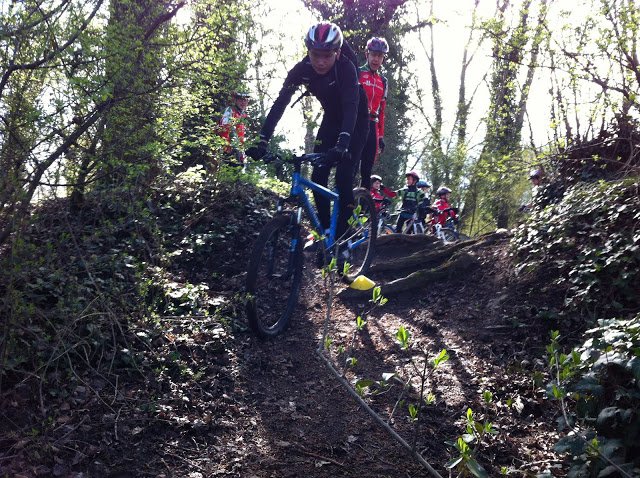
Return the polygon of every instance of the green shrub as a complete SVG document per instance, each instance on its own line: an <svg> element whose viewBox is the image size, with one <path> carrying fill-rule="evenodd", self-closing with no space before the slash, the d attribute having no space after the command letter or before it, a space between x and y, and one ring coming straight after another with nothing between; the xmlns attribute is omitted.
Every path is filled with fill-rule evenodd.
<svg viewBox="0 0 640 478"><path fill-rule="evenodd" d="M555 346L557 335L549 348L551 361L557 381L550 386L551 395L555 398L565 399L573 405L570 411L565 408L570 424L579 424L556 444L555 450L572 456L572 467L568 476L620 476L617 466L630 476L640 476L640 313L632 318L627 320L612 319L599 321L597 326L587 331L588 339L568 355L559 354Z"/></svg>
<svg viewBox="0 0 640 478"><path fill-rule="evenodd" d="M565 314L579 312L591 317L606 318L631 315L640 307L640 296L637 292L640 288L640 230L636 229L640 218L640 196L638 179L614 182L582 183L568 189L560 202L542 207L535 208L527 222L519 226L513 239L514 253L518 262L517 269L518 274L530 274L544 284L547 291L555 291L565 296L564 302Z"/></svg>

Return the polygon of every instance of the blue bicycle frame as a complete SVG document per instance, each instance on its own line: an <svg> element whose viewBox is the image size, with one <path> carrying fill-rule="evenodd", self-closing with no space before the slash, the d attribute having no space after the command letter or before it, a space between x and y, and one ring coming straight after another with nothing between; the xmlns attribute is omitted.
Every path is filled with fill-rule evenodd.
<svg viewBox="0 0 640 478"><path fill-rule="evenodd" d="M300 157L295 157L293 162L294 168L290 193L288 200L295 198L298 200L298 209L295 219L297 224L301 223L301 219L302 207L308 213L314 229L322 234L325 249L329 250L335 245L338 219L338 214L340 207L340 199L337 193L302 176L301 171L301 166L303 158L309 155L304 155ZM317 214L305 189L310 189L329 199L333 206L330 219L330 227L328 231L324 231ZM368 240L368 235L365 230L364 236L356 241L349 242L347 246L350 251ZM282 200L278 202L277 211L282 211ZM292 244L292 251L295 250L296 244Z"/></svg>

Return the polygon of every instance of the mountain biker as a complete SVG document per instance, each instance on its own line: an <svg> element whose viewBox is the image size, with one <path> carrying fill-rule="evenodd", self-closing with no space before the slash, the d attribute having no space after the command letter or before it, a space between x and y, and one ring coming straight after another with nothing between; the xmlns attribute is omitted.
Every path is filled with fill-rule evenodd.
<svg viewBox="0 0 640 478"><path fill-rule="evenodd" d="M398 195L393 191L382 184L382 178L378 175L370 175L370 181L371 185L370 192L375 204L377 214L380 211L384 203L390 199L394 198Z"/></svg>
<svg viewBox="0 0 640 478"><path fill-rule="evenodd" d="M405 174L407 186L397 191L397 195L399 195L402 200L401 208L396 227L396 231L400 233L404 225L417 211L419 204L423 201L424 193L416 187L420 178L417 172L413 171L410 171ZM409 230L409 234L413 231Z"/></svg>
<svg viewBox="0 0 640 478"><path fill-rule="evenodd" d="M233 92L233 104L227 107L224 111L219 123L219 135L226 140L226 145L224 150L225 154L230 160L230 164L240 165L244 163L245 155L244 151L245 131L245 125L248 117L246 113L246 109L250 99L250 95L246 92L238 90Z"/></svg>
<svg viewBox="0 0 640 478"><path fill-rule="evenodd" d="M532 194L531 200L527 203L520 206L519 209L520 212L529 212L533 206L533 202L541 187L545 176L544 171L540 168L533 168L529 173L529 180L531 181L532 187L531 196Z"/></svg>
<svg viewBox="0 0 640 478"><path fill-rule="evenodd" d="M373 37L367 41L366 57L367 63L359 68L359 81L367 95L369 118L369 132L362 152L360 164L361 186L368 189L371 187L370 176L376 157L384 151L385 143L383 138L384 134L384 117L388 86L387 79L378 72L389 49L387 41L383 38Z"/></svg>
<svg viewBox="0 0 640 478"><path fill-rule="evenodd" d="M333 23L323 21L311 26L305 38L308 54L289 71L282 87L261 129L259 143L247 150L247 154L254 159L261 159L266 153L268 142L298 87L305 86L308 94L314 95L319 101L323 109L323 117L316 138L314 152L327 153L324 163L314 165L311 180L322 185L327 186L332 164L336 166L335 182L340 198L340 206L337 233L338 238L346 231L350 210L354 208L353 185L354 164L358 163L367 134L368 116L365 94L358 82L356 67L349 58L353 52L345 42L340 28ZM330 225L330 200L314 192L314 197L322 227L328 229Z"/></svg>
<svg viewBox="0 0 640 478"><path fill-rule="evenodd" d="M427 216L432 210L430 206L430 197L429 190L432 186L424 180L420 180L416 183L416 187L421 190L424 196L417 209L418 217L419 221L424 224Z"/></svg>
<svg viewBox="0 0 640 478"><path fill-rule="evenodd" d="M456 223L458 219L457 214L457 208L452 208L449 202L450 196L452 191L447 186L441 186L436 192L438 199L434 201L433 208L437 214L433 217L432 224L434 225L438 223L443 226L444 226L448 218L452 217Z"/></svg>
<svg viewBox="0 0 640 478"><path fill-rule="evenodd" d="M542 169L540 168L536 168L531 170L529 174L529 178L534 187L540 186L541 183L544 177L544 173Z"/></svg>

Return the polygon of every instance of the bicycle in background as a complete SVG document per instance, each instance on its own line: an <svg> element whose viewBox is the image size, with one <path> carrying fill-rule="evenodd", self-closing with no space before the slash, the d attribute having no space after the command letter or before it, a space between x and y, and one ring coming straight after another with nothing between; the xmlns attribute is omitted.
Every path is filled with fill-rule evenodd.
<svg viewBox="0 0 640 478"><path fill-rule="evenodd" d="M326 154L314 153L286 158L271 154L263 158L266 162L276 161L292 163L294 167L289 197L278 200L275 215L263 228L254 244L249 261L246 283L248 297L246 308L249 326L261 338L274 337L285 330L296 307L302 280L303 262L303 214L308 218L319 239L320 252L325 259L340 258L349 263L351 267L344 277L347 283L366 272L374 257L377 228L375 206L368 190L359 187L354 190L355 207L353 216L349 221L349 230L341 237L336 237L340 199L337 193L304 177L301 173L301 164L321 165ZM316 211L307 194L307 189L317 192L333 202L329 230L323 231Z"/></svg>
<svg viewBox="0 0 640 478"><path fill-rule="evenodd" d="M377 213L378 222L377 233L378 238L383 235L386 235L395 233L395 229L390 224L392 219L389 210L390 200L385 198L382 202L380 209Z"/></svg>
<svg viewBox="0 0 640 478"><path fill-rule="evenodd" d="M449 215L443 225L436 221L433 227L433 232L437 238L446 243L460 240L461 236L458 230L458 224L457 217L452 217ZM448 208L440 211L432 210L432 214L447 214L451 212L457 212L456 208Z"/></svg>
<svg viewBox="0 0 640 478"><path fill-rule="evenodd" d="M425 234L426 231L424 223L419 217L418 213L416 211L404 224L402 228L402 234Z"/></svg>

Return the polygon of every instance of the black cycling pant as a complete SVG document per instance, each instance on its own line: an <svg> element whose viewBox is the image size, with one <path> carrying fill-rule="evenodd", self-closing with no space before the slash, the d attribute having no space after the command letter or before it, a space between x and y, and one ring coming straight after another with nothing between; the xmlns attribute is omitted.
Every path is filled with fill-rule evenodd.
<svg viewBox="0 0 640 478"><path fill-rule="evenodd" d="M371 185L370 179L372 172L376 156L378 144L377 131L377 121L369 121L367 138L362 151L360 162L360 184L362 188L370 189Z"/></svg>
<svg viewBox="0 0 640 478"><path fill-rule="evenodd" d="M353 176L356 164L358 164L367 133L367 117L359 114L351 139L349 147L350 156L348 155L336 165L335 183L340 199L340 205L336 235L339 237L346 232L348 225L348 220L354 207L353 186ZM325 115L318 130L314 152L325 152L334 147L337 141L342 118ZM320 222L325 231L330 227L330 200L314 191L314 197ZM326 167L314 167L311 177L312 182L327 186L331 169ZM366 98L364 98L364 110L366 113ZM362 107L362 100L359 105Z"/></svg>

